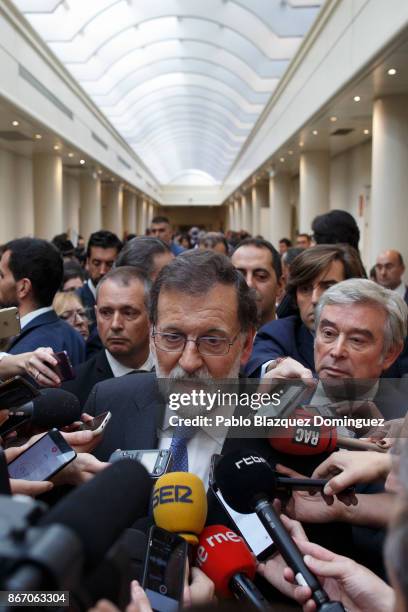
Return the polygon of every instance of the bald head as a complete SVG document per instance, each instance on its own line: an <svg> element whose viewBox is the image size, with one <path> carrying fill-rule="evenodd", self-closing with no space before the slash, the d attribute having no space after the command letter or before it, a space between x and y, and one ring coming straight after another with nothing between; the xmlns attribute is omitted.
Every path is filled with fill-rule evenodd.
<svg viewBox="0 0 408 612"><path fill-rule="evenodd" d="M401 254L395 250L387 250L380 253L377 258L375 268L377 282L382 286L389 289L396 289L401 283L405 268Z"/></svg>

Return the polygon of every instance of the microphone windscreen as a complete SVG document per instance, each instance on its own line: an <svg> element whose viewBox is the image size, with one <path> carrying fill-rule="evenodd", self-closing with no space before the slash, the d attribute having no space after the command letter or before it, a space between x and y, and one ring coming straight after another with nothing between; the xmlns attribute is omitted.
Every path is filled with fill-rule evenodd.
<svg viewBox="0 0 408 612"><path fill-rule="evenodd" d="M43 428L58 428L68 425L81 418L81 406L77 397L73 394L67 391L56 388L49 388L41 391L39 395L33 401L32 423Z"/></svg>
<svg viewBox="0 0 408 612"><path fill-rule="evenodd" d="M240 513L247 514L253 512L252 501L257 497L264 497L268 499L275 496L276 484L276 477L269 463L260 455L255 451L248 449L244 450L238 450L223 456L221 458L216 465L214 472L215 480L226 502L236 511Z"/></svg>
<svg viewBox="0 0 408 612"><path fill-rule="evenodd" d="M130 528L137 518L147 515L148 511L151 489L151 480L145 468L135 460L123 460L113 464L99 473L91 480L76 489L50 510L44 518L40 521L39 525L61 524L71 529L79 538L83 545L86 570L94 569L101 561L107 551L126 528Z"/></svg>
<svg viewBox="0 0 408 612"><path fill-rule="evenodd" d="M269 437L269 442L272 448L283 453L302 456L317 455L326 452L331 452L336 449L337 441L337 431L335 427L313 425L313 415L300 408L295 410L289 419L293 422L296 419L296 424L290 424L286 427L277 428L273 430L273 436Z"/></svg>
<svg viewBox="0 0 408 612"><path fill-rule="evenodd" d="M256 559L241 537L229 529L222 525L213 525L204 529L199 538L199 545L197 551L197 565L214 583L217 595L224 597L232 596L229 586L231 578L236 574L243 573L247 575L251 580L254 578L256 570Z"/></svg>
<svg viewBox="0 0 408 612"><path fill-rule="evenodd" d="M179 534L192 544L196 544L198 540L197 536L202 532L207 516L207 500L205 488L201 479L194 474L186 472L171 472L160 477L155 484L153 494L153 514L156 525L168 531Z"/></svg>

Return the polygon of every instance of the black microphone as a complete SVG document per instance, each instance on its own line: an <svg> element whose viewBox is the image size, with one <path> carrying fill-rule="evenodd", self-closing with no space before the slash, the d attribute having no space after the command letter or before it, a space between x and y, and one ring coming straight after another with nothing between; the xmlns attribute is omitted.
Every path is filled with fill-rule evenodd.
<svg viewBox="0 0 408 612"><path fill-rule="evenodd" d="M75 542L79 542L82 554L84 573L91 572L102 562L106 553L126 528L130 527L136 519L147 514L148 510L152 483L147 471L140 463L132 460L123 460L112 465L96 475L93 479L76 489L50 510L37 524L36 528L45 528L45 535L35 549L35 559L29 552L23 556L15 570L6 582L7 590L35 590L46 586L59 589L73 572L73 559L79 559L78 550L74 552ZM67 535L71 534L69 540L50 537L55 526L63 529Z"/></svg>
<svg viewBox="0 0 408 612"><path fill-rule="evenodd" d="M226 502L236 511L243 514L248 514L255 511L282 556L290 568L294 571L296 582L302 586L308 586L312 592L312 597L321 612L339 612L345 609L340 602L331 602L328 596L313 573L308 569L298 548L283 525L278 514L270 502L276 495L277 484L274 472L266 460L255 451L247 450L239 450L222 457L215 467L215 480Z"/></svg>
<svg viewBox="0 0 408 612"><path fill-rule="evenodd" d="M30 418L32 424L42 428L58 428L69 425L80 418L82 412L80 403L78 399L74 394L58 388L50 388L41 390L39 395L32 400L11 411L12 415Z"/></svg>

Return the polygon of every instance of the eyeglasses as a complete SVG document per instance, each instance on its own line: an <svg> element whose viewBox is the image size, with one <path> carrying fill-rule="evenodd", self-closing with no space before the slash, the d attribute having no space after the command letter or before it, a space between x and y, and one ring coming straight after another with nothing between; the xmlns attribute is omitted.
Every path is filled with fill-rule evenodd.
<svg viewBox="0 0 408 612"><path fill-rule="evenodd" d="M203 336L196 339L187 338L184 334L178 333L173 333L159 332L153 329L152 336L156 347L167 352L183 352L187 342L193 342L196 346L199 353L205 356L221 356L229 353L231 346L235 343L240 333L239 331L231 341L229 338L214 336Z"/></svg>

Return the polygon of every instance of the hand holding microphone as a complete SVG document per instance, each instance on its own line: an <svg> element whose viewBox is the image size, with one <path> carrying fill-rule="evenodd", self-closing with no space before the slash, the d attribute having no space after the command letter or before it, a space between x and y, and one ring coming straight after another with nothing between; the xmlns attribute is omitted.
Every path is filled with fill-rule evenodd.
<svg viewBox="0 0 408 612"><path fill-rule="evenodd" d="M297 583L302 586L308 586L312 593L312 598L321 612L331 612L345 610L340 602L331 602L316 577L306 565L298 548L289 535L270 501L275 498L276 485L274 472L264 458L251 451L237 451L224 456L215 467L215 477L218 485L224 497L229 505L238 512L246 514L255 511L274 542L278 550L288 565L294 572Z"/></svg>

